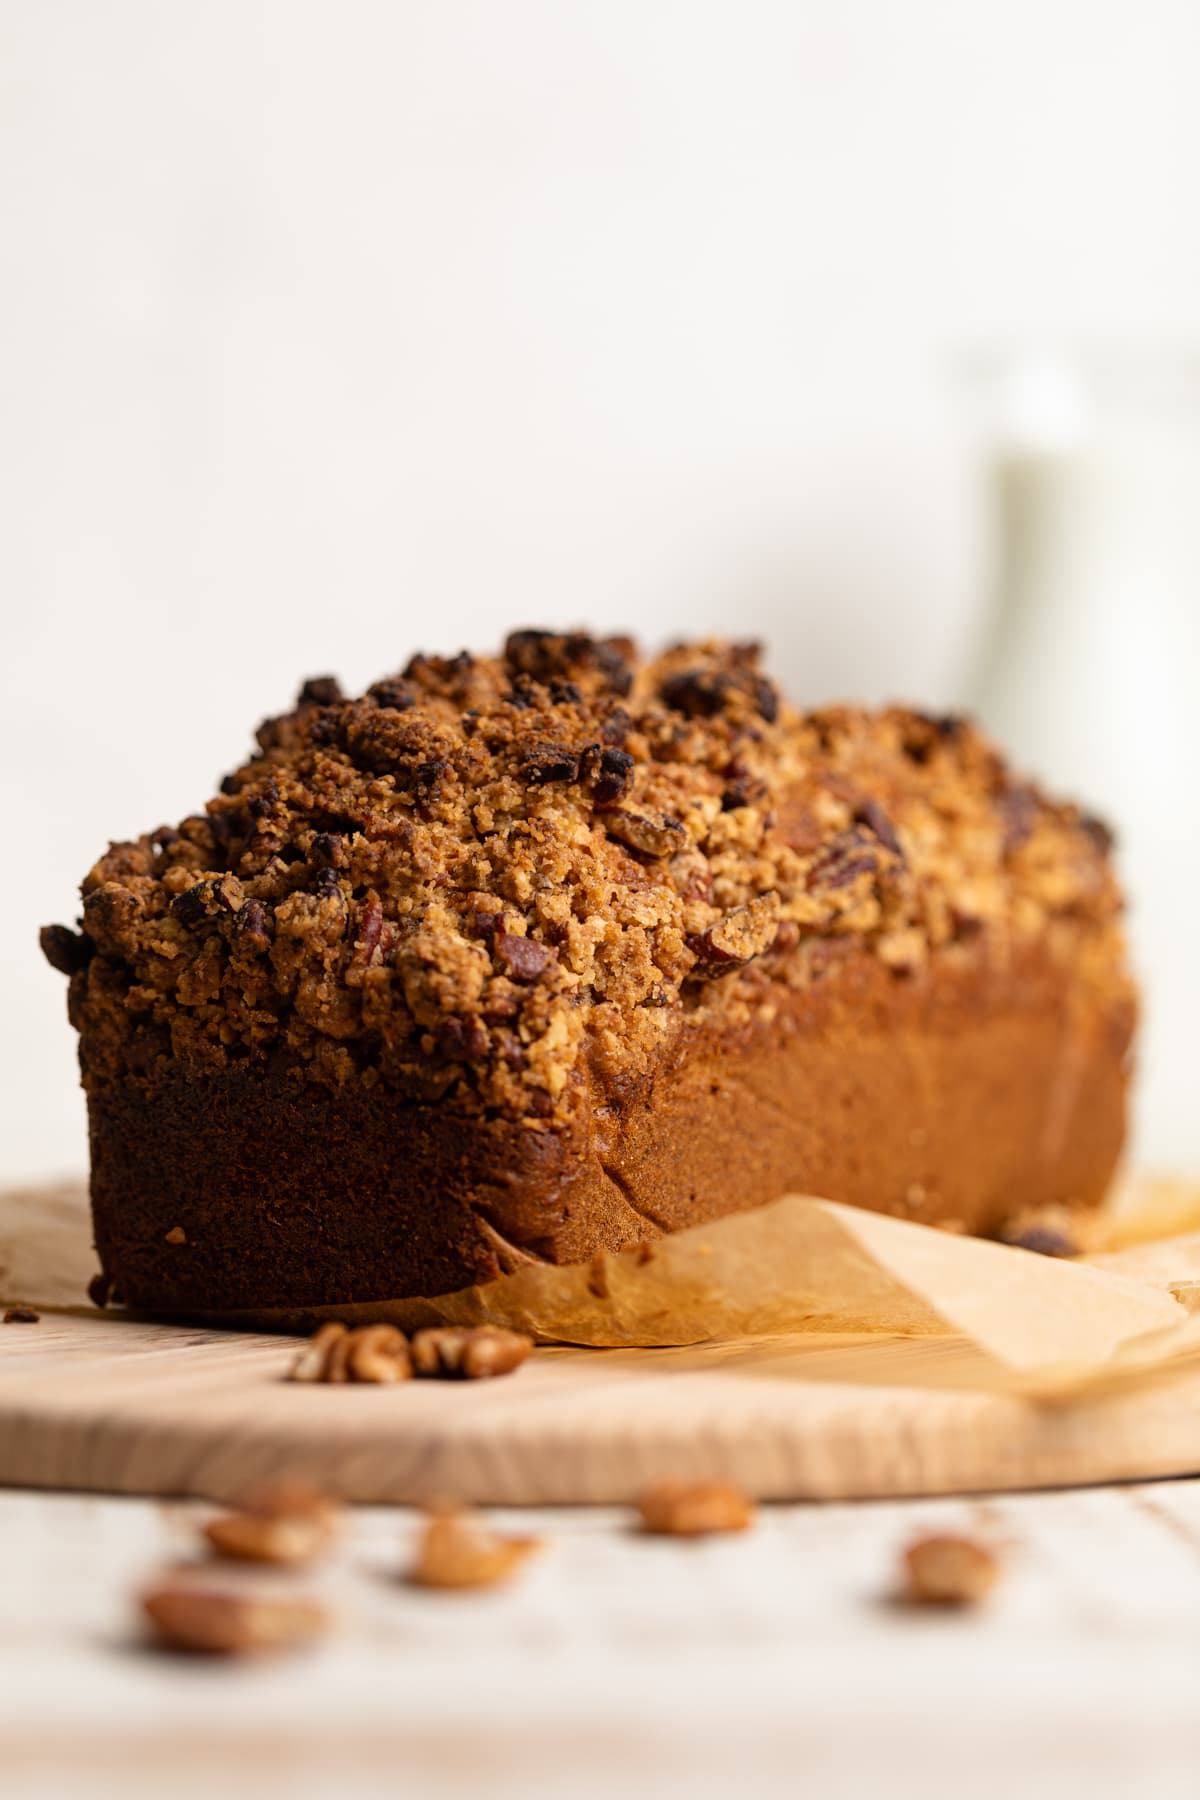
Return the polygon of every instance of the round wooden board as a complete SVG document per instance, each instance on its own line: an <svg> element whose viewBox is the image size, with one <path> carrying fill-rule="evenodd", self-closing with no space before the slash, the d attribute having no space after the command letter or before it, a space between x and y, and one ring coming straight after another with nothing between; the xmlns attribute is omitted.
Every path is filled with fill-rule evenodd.
<svg viewBox="0 0 1200 1800"><path fill-rule="evenodd" d="M64 1304L79 1293L91 1266L81 1192L75 1188L0 1198L0 1295L49 1305L38 1324L0 1326L0 1483L231 1499L262 1479L303 1474L355 1501L412 1502L442 1495L491 1504L626 1502L657 1477L729 1477L763 1499L875 1497L1087 1483L1200 1472L1200 1367L1187 1366L1071 1404L1040 1403L995 1390L995 1370L960 1339L796 1338L651 1351L541 1350L512 1378L473 1384L411 1382L390 1388L301 1386L284 1381L295 1340L139 1321Z"/></svg>

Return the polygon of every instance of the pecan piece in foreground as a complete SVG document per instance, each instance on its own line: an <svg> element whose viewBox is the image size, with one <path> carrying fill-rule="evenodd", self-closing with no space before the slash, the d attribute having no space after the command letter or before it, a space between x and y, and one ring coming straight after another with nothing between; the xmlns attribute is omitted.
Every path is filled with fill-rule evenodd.
<svg viewBox="0 0 1200 1800"><path fill-rule="evenodd" d="M239 1511L214 1519L204 1527L204 1535L216 1553L235 1559L295 1566L309 1562L327 1548L337 1535L341 1524L341 1507L329 1496L306 1483L291 1481L257 1487L246 1496Z"/></svg>
<svg viewBox="0 0 1200 1800"><path fill-rule="evenodd" d="M214 1519L204 1526L203 1533L212 1549L225 1558L284 1566L298 1566L313 1561L330 1544L330 1531L314 1516L264 1517L248 1513L234 1513Z"/></svg>
<svg viewBox="0 0 1200 1800"><path fill-rule="evenodd" d="M409 1378L412 1373L412 1362L406 1337L398 1328L385 1324L372 1325L351 1330L339 1322L330 1322L320 1327L294 1361L288 1373L288 1380L309 1383L340 1383L392 1384Z"/></svg>
<svg viewBox="0 0 1200 1800"><path fill-rule="evenodd" d="M426 1526L408 1579L416 1586L460 1590L495 1586L510 1579L528 1556L541 1547L539 1540L531 1538L506 1538L457 1510L433 1514Z"/></svg>
<svg viewBox="0 0 1200 1800"><path fill-rule="evenodd" d="M416 1333L412 1345L414 1373L421 1377L460 1379L485 1379L513 1372L526 1360L533 1346L529 1336L500 1327L482 1326L427 1328Z"/></svg>
<svg viewBox="0 0 1200 1800"><path fill-rule="evenodd" d="M750 1527L756 1517L753 1502L735 1485L715 1481L690 1483L667 1480L654 1485L641 1496L637 1504L643 1531L652 1534L691 1537L742 1531Z"/></svg>
<svg viewBox="0 0 1200 1800"><path fill-rule="evenodd" d="M40 1322L40 1312L24 1303L19 1303L8 1308L3 1315L3 1323L8 1324L31 1324Z"/></svg>
<svg viewBox="0 0 1200 1800"><path fill-rule="evenodd" d="M283 1595L263 1596L179 1585L159 1587L142 1596L142 1610L161 1643L173 1649L216 1655L249 1655L296 1647L311 1642L326 1631L330 1620L324 1608L311 1600Z"/></svg>
<svg viewBox="0 0 1200 1800"><path fill-rule="evenodd" d="M988 1596L999 1578L1000 1566L996 1557L988 1548L966 1537L947 1534L927 1536L909 1545L903 1556L901 1597L909 1603L964 1607L978 1604Z"/></svg>

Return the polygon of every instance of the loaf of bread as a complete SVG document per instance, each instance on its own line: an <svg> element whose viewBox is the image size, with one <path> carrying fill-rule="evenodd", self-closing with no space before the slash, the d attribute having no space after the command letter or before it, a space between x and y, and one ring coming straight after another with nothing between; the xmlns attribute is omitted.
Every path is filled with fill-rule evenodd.
<svg viewBox="0 0 1200 1800"><path fill-rule="evenodd" d="M333 1305L448 1292L538 1260L568 1263L801 1191L979 1234L1032 1207L1092 1208L1103 1195L1123 1141L1128 1052L1136 1012L1105 828L1012 776L994 748L961 717L837 706L800 714L781 702L753 646L702 641L641 662L628 640L519 631L498 658L422 657L353 700L329 677L306 682L295 710L260 727L256 752L199 814L108 850L84 881L81 931L48 927L42 944L69 981L89 1109L95 1238L105 1276L128 1304L178 1314Z"/></svg>

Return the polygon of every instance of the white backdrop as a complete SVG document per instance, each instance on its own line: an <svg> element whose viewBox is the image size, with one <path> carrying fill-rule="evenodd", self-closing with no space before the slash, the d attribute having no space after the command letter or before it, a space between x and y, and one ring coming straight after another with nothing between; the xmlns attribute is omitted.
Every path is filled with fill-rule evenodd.
<svg viewBox="0 0 1200 1800"><path fill-rule="evenodd" d="M256 717L287 702L302 674L330 669L363 683L420 647L488 646L512 623L630 624L648 638L714 626L764 634L798 696L903 694L943 704L964 690L981 602L981 536L950 369L963 346L1031 332L1175 334L1199 322L1200 9L1193 0L684 0L359 0L1 0L0 17L0 563L7 695L0 713L9 851L0 900L8 1026L0 1038L0 1176L82 1166L82 1112L59 978L38 960L36 926L73 915L76 881L107 840L184 814L241 755Z"/></svg>

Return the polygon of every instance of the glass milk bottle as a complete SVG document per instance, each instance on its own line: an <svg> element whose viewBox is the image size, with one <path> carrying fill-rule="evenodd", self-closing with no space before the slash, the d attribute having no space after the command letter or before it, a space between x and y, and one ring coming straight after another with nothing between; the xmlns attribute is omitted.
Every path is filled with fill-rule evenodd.
<svg viewBox="0 0 1200 1800"><path fill-rule="evenodd" d="M1132 1159L1146 1166L1200 1174L1200 357L1199 351L1000 357L984 371L987 402L987 462L995 535L995 611L972 703L982 721L1026 769L1108 820L1117 832L1119 864L1130 900L1129 933L1144 994Z"/></svg>

